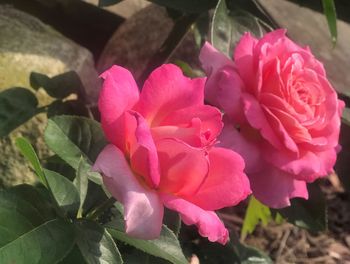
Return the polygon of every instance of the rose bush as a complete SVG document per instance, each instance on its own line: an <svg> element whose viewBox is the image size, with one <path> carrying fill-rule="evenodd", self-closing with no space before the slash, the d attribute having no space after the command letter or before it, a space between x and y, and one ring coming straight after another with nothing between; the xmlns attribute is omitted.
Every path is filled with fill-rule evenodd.
<svg viewBox="0 0 350 264"><path fill-rule="evenodd" d="M180 213L183 222L188 225L194 224L198 226L200 234L212 241L217 241L223 244L228 241L228 232L214 211L221 208L234 205L247 197L250 193L249 181L243 171L245 161L234 151L215 146L217 136L222 130L222 114L215 107L204 105L204 88L205 78L188 79L177 66L169 64L160 67L153 72L146 81L140 94L131 73L122 67L114 66L101 75L104 81L99 100L102 126L109 143L98 156L93 169L102 173L104 183L111 194L124 205L124 215L127 234L138 238L151 239L158 237L161 229L164 206Z"/></svg>
<svg viewBox="0 0 350 264"><path fill-rule="evenodd" d="M227 58L208 43L201 49L200 59L208 75L208 79L205 90L207 101L220 108L226 113L224 118L225 126L220 136L221 146L228 147L241 154L245 160L246 167L245 171L248 175L253 193L258 199L270 207L279 208L290 205L290 198L297 197L308 198L306 183L311 182L320 177L325 176L331 172L336 160L340 123L340 117L344 103L338 100L336 93L328 81L322 63L315 59L309 48L300 47L285 36L285 30L280 29L267 34L262 39L257 39L247 33L241 38L234 51L234 61Z"/></svg>

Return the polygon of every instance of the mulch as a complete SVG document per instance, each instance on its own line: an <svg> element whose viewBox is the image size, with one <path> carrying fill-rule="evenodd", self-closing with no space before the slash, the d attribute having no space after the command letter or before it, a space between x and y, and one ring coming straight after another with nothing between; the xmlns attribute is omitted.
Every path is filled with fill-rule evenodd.
<svg viewBox="0 0 350 264"><path fill-rule="evenodd" d="M323 263L330 264L350 264L350 195L344 191L338 178L335 174L321 181L321 188L325 196L327 202L328 230L324 232L312 233L304 229L299 228L286 222L279 224L271 222L266 226L258 225L256 229L253 233L245 238L244 243L255 247L269 255L274 262L280 264L288 263L309 264L319 264ZM228 212L223 212L221 216L227 226L236 232L240 233L240 229L242 225L245 211L245 205L241 205L233 208Z"/></svg>

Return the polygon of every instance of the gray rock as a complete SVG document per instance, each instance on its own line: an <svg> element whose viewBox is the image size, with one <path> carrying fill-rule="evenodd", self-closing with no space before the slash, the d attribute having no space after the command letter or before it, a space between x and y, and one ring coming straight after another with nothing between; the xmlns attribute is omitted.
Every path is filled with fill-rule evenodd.
<svg viewBox="0 0 350 264"><path fill-rule="evenodd" d="M136 79L140 76L145 69L150 58L155 54L167 37L171 30L174 24L171 18L169 18L165 8L153 4L138 12L123 23L116 31L108 42L101 55L97 65L98 72L102 72L115 64L128 68L133 74Z"/></svg>
<svg viewBox="0 0 350 264"><path fill-rule="evenodd" d="M159 50L173 28L175 22L169 16L165 8L154 4L151 4L138 12L125 21L116 31L106 45L97 64L97 68L99 72L103 72L114 64L120 65L130 70L136 80L140 77L150 61L156 53ZM188 63L195 68L199 67L198 55L199 51L195 43L193 32L189 30L168 59L167 62L175 62L178 60L182 60Z"/></svg>
<svg viewBox="0 0 350 264"><path fill-rule="evenodd" d="M108 6L103 8L122 17L126 18L130 17L143 8L151 4L151 3L145 0L124 0L120 2L120 3ZM82 0L84 1L91 4L96 5L98 5L99 0Z"/></svg>
<svg viewBox="0 0 350 264"><path fill-rule="evenodd" d="M50 27L44 24L39 20L32 16L17 10L8 6L0 5L0 72L2 73L0 77L0 90L12 86L22 86L29 87L29 81L28 74L32 71L40 72L52 76L71 70L77 71L85 87L91 102L96 101L98 94L98 77L94 67L94 63L92 55L88 50L76 44L63 36Z"/></svg>
<svg viewBox="0 0 350 264"><path fill-rule="evenodd" d="M80 77L86 89L87 96L92 103L97 100L99 83L97 73L94 68L94 62L91 53L86 49L74 43L57 32L34 17L8 6L0 5L0 91L8 88L17 86L30 88L29 81L29 76L32 71L39 72L50 76L54 76L70 70L76 71ZM24 136L28 138L34 146L40 157L48 156L49 152L44 143L42 134L47 121L45 115L41 114L22 126L18 128L7 137L0 139L0 185L6 185L17 184L23 182L33 181L34 175L28 165L15 146L15 137ZM37 92L40 104L44 105L52 100L42 91Z"/></svg>

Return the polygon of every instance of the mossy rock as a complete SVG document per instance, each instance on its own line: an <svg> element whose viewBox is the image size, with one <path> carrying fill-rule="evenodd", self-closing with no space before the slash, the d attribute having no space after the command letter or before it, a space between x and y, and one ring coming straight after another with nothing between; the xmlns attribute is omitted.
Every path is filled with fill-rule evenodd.
<svg viewBox="0 0 350 264"><path fill-rule="evenodd" d="M0 91L13 87L24 87L36 92L30 88L29 77L31 72L39 72L47 75L51 77L72 70L76 71L80 77L91 102L96 100L98 92L98 76L94 67L94 63L92 55L88 50L76 44L36 18L9 6L0 5ZM15 138L23 136L29 139L38 153L40 158L44 158L48 156L49 152L45 145L43 138L43 131L47 122L46 114L40 114L14 131L8 136L0 139L0 186L7 186L27 182L33 182L35 179L34 175L28 164L16 148L15 143ZM41 90L37 94L40 105L44 105L53 100Z"/></svg>

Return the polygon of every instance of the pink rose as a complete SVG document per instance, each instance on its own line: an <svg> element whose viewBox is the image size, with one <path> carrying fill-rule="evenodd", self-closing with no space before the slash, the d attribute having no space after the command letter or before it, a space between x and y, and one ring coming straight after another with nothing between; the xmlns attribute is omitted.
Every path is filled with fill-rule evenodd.
<svg viewBox="0 0 350 264"><path fill-rule="evenodd" d="M228 232L214 211L224 207L234 205L244 199L251 193L248 179L244 173L244 163L242 158L234 151L214 146L217 136L222 129L221 113L215 107L204 105L204 88L205 78L190 79L184 76L179 68L174 65L168 64L160 67L153 72L146 81L140 94L131 73L122 67L114 66L101 75L104 81L99 100L99 104L104 132L110 143L98 156L94 169L102 173L104 183L111 194L124 205L124 214L127 233L131 236L144 239L153 239L159 236L162 224L164 206L180 213L183 222L188 225L196 224L200 234L210 240L225 244L228 239Z"/></svg>
<svg viewBox="0 0 350 264"><path fill-rule="evenodd" d="M253 193L260 201L273 208L280 208L290 205L290 198L297 197L308 198L306 183L327 175L331 172L336 160L340 123L340 117L344 104L337 98L337 94L328 81L322 63L316 60L308 48L302 48L293 42L285 36L285 30L277 30L267 34L259 40L246 33L241 39L235 48L233 61L217 51L207 42L201 50L200 59L209 77L205 87L206 100L212 104L222 109L226 114L224 118L225 128L220 136L221 146L230 148L242 155L246 163L245 171L248 175Z"/></svg>

